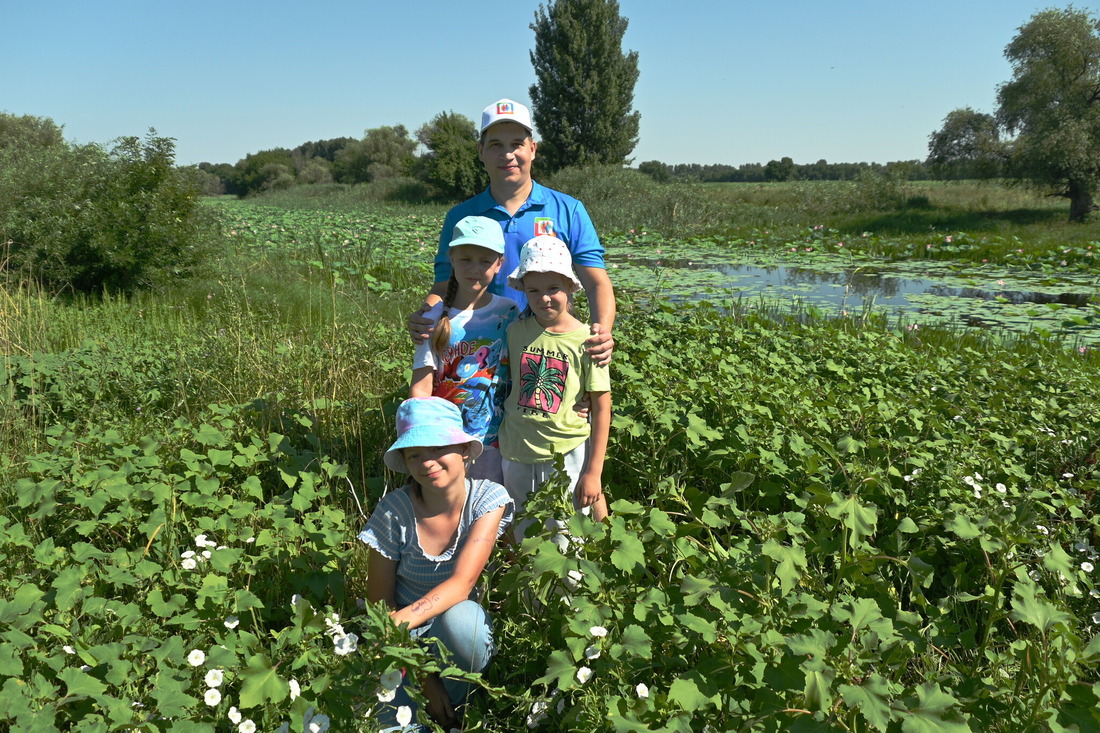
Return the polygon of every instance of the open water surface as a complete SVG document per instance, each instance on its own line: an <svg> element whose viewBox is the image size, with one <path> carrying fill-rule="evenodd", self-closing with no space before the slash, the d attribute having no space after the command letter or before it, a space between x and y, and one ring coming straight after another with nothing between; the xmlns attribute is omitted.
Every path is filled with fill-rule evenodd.
<svg viewBox="0 0 1100 733"><path fill-rule="evenodd" d="M1073 274L1057 277L980 268L958 271L943 263L889 263L885 265L815 262L813 266L721 262L709 257L696 260L625 258L611 258L614 279L642 294L658 293L674 300L716 300L716 293L775 305L806 308L810 306L845 317L868 310L882 311L909 323L978 327L1020 332L1037 330L1064 336L1070 344L1100 346L1100 300L1097 295L1097 278Z"/></svg>

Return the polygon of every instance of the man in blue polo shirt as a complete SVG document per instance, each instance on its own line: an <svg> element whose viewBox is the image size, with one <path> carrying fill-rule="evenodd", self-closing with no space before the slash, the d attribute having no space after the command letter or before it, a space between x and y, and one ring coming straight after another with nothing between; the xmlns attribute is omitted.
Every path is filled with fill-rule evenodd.
<svg viewBox="0 0 1100 733"><path fill-rule="evenodd" d="M598 364L608 364L615 344L611 333L616 312L614 291L604 263L604 252L589 216L582 203L571 197L540 185L531 178L531 163L535 159L538 143L534 140L530 113L527 107L508 99L502 99L486 107L482 114L478 155L491 180L487 190L452 208L445 218L435 261L435 281L430 294L443 296L452 271L447 252L455 224L465 216L484 216L500 221L505 237L505 258L491 289L526 307L525 294L507 287L507 277L516 267L522 245L536 235L551 234L564 241L571 251L573 267L585 290L589 303L593 334L588 340L588 352ZM423 307L409 317L409 329L415 338L427 338L432 322L422 317Z"/></svg>

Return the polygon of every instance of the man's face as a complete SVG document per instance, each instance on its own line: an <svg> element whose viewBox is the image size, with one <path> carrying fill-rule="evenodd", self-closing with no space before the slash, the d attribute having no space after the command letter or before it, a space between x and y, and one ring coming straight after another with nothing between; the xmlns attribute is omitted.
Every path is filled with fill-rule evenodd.
<svg viewBox="0 0 1100 733"><path fill-rule="evenodd" d="M535 157L537 145L526 128L514 122L502 122L493 125L487 129L478 145L479 159L486 168L492 185L522 186L531 180L531 163Z"/></svg>

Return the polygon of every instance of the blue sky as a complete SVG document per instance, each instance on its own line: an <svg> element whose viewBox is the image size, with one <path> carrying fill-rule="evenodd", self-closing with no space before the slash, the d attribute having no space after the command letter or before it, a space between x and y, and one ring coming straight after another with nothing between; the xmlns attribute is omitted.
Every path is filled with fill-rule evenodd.
<svg viewBox="0 0 1100 733"><path fill-rule="evenodd" d="M316 0L312 3L242 0L167 2L0 0L0 112L51 117L72 141L106 143L121 135L143 135L150 127L177 140L177 162L235 162L251 152L341 136L360 137L367 128L403 123L411 132L441 111L451 110L476 120L484 106L505 95L526 103L534 76L528 53L535 43L529 26L539 3L520 0L446 1ZM710 1L620 0L621 12L630 22L622 47L639 52L640 74L634 106L641 114L640 140L633 159L740 165L791 156L797 163L881 161L925 158L928 138L950 110L965 106L992 113L997 86L1012 76L1002 52L1019 27L1047 4L1018 0L926 0L922 2L757 0Z"/></svg>

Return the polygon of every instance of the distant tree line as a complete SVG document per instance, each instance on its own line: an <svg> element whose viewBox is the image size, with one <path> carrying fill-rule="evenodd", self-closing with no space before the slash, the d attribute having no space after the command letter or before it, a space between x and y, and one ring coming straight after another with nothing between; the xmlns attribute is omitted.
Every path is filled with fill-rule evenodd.
<svg viewBox="0 0 1100 733"><path fill-rule="evenodd" d="M417 130L414 137L404 125L384 126L366 130L362 138L345 137L307 142L293 148L277 148L249 154L234 164L204 162L197 165L204 192L208 194L230 194L242 197L267 191L284 189L294 185L331 183L350 184L370 183L390 179L411 178L424 184L429 192L443 198L459 198L471 196L487 186L488 180L477 158L477 138L474 122L455 112L442 112Z"/></svg>
<svg viewBox="0 0 1100 733"><path fill-rule="evenodd" d="M771 160L767 164L749 163L736 166L721 164L668 164L655 160L639 163L638 170L659 182L775 182L794 181L855 180L863 173L868 171L887 174L905 180L926 180L932 178L931 170L920 160L890 162L885 164L873 163L830 163L823 159L811 164L797 164L789 157L784 157L779 160Z"/></svg>

